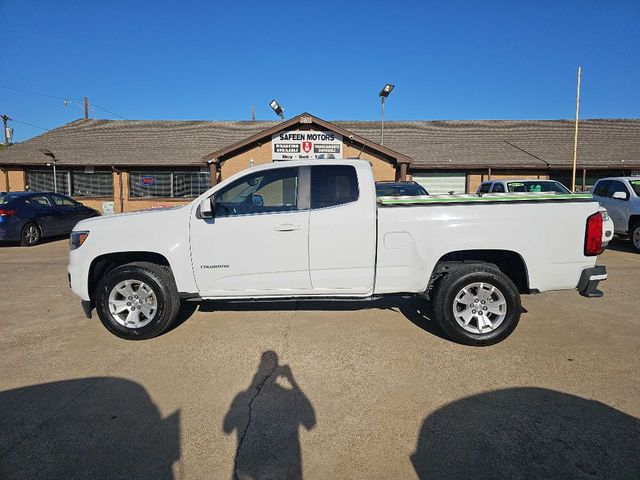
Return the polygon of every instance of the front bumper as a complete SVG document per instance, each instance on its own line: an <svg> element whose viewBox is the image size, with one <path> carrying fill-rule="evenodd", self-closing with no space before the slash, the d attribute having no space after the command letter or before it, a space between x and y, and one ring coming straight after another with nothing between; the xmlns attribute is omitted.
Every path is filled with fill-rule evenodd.
<svg viewBox="0 0 640 480"><path fill-rule="evenodd" d="M595 267L588 268L582 271L577 289L582 296L590 298L597 298L601 297L605 294L597 288L600 281L608 279L607 278L606 266L593 266Z"/></svg>

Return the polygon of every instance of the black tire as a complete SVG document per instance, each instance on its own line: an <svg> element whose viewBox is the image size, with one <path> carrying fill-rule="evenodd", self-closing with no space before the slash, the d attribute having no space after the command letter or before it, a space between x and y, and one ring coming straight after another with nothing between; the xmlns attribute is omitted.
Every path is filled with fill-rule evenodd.
<svg viewBox="0 0 640 480"><path fill-rule="evenodd" d="M176 317L180 306L180 300L174 279L168 267L146 262L135 262L120 266L108 272L99 282L94 295L96 310L103 325L112 333L121 338L131 340L140 340L153 338L161 334L169 327ZM148 285L153 291L157 305L155 312L147 324L138 328L127 327L117 321L109 310L109 296L114 287L125 280L141 281Z"/></svg>
<svg viewBox="0 0 640 480"><path fill-rule="evenodd" d="M23 226L21 233L20 242L21 246L33 246L39 243L41 239L41 231L39 227L36 223L30 222Z"/></svg>
<svg viewBox="0 0 640 480"><path fill-rule="evenodd" d="M630 237L631 245L633 249L636 253L640 253L640 223L637 223L633 225L632 226L629 233L630 233Z"/></svg>
<svg viewBox="0 0 640 480"><path fill-rule="evenodd" d="M437 288L434 300L434 314L435 318L448 336L455 341L466 345L477 346L486 346L495 344L503 340L511 334L518 324L521 313L520 293L510 278L492 265L474 264L456 268L445 275ZM454 305L457 295L464 288L472 284L481 282L495 287L502 295L506 303L506 315L500 324L493 330L481 333L475 333L467 330L459 324L454 313ZM474 320L476 329L480 324L477 315ZM473 328L474 324L472 320L469 328ZM484 311L485 318L490 318ZM491 313L491 317L495 319Z"/></svg>

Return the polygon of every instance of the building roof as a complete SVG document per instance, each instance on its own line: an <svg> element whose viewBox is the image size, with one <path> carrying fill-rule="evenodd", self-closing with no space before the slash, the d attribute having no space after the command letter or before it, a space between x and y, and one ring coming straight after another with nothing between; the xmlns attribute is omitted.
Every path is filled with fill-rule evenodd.
<svg viewBox="0 0 640 480"><path fill-rule="evenodd" d="M278 125L278 121L207 121L77 120L0 151L0 164L25 165L44 165L51 159L39 150L46 149L54 153L59 165L131 166L140 165L202 166L203 158L213 152L227 150L230 146ZM385 121L385 146L380 148L380 123L367 121L337 121L330 124L368 140L372 147L398 152L405 158L410 158L412 168L547 168L568 168L572 166L574 122L570 120L477 120L469 121ZM620 168L640 165L640 119L594 119L580 121L578 152L578 167L613 167Z"/></svg>
<svg viewBox="0 0 640 480"><path fill-rule="evenodd" d="M571 168L573 159L574 133L575 122L571 120L476 120L472 121L417 121L385 122L384 145L412 157L411 167L436 168L485 167L498 168L546 168L547 164L552 168ZM612 167L623 168L628 165L640 166L640 119L588 119L580 121L579 126L577 163L581 167ZM347 129L376 141L380 139L380 127L378 122L348 122Z"/></svg>

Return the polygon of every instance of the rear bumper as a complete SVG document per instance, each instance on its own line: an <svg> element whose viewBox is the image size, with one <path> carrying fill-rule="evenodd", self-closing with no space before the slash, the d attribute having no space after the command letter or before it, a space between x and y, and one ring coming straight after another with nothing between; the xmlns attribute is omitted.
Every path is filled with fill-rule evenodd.
<svg viewBox="0 0 640 480"><path fill-rule="evenodd" d="M582 296L590 298L597 298L601 297L605 294L597 288L600 281L607 280L606 266L594 266L594 267L588 268L582 271L577 289Z"/></svg>

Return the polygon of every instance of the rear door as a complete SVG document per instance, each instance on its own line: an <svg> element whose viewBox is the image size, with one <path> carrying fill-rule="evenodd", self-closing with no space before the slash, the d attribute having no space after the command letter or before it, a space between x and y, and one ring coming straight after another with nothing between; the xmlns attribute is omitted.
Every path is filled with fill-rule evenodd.
<svg viewBox="0 0 640 480"><path fill-rule="evenodd" d="M373 185L373 178L359 179L355 167L350 165L311 166L311 174L309 236L309 262L311 281L314 294L331 295L365 295L372 292L374 281L376 234L376 223L375 190L366 185Z"/></svg>
<svg viewBox="0 0 640 480"><path fill-rule="evenodd" d="M59 234L59 224L56 219L58 215L53 204L53 200L46 194L37 194L26 199L25 202L27 209L29 220L35 221L39 226L41 230L42 236L49 236Z"/></svg>

